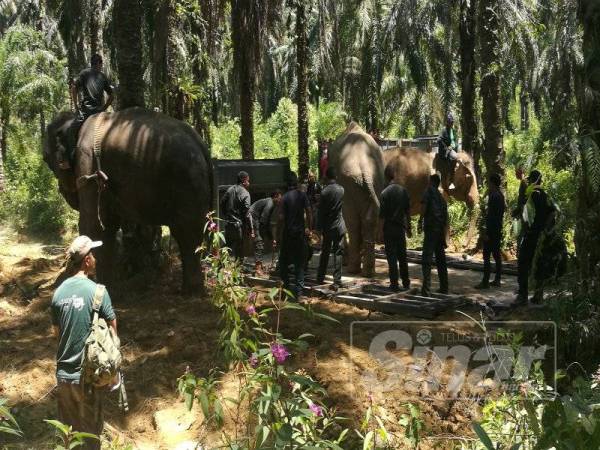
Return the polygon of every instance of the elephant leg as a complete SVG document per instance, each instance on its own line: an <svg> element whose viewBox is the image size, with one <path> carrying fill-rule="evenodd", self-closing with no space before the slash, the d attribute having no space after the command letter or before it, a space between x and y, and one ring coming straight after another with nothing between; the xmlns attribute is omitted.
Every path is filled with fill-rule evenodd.
<svg viewBox="0 0 600 450"><path fill-rule="evenodd" d="M365 214L361 215L362 255L362 274L364 277L371 278L375 275L375 252L374 248L377 231L378 221L377 215L378 213L378 208L374 205L370 205Z"/></svg>
<svg viewBox="0 0 600 450"><path fill-rule="evenodd" d="M358 214L346 215L345 220L349 238L347 251L348 259L348 266L347 270L349 274L356 274L360 273L361 257L360 253L361 239L360 218Z"/></svg>
<svg viewBox="0 0 600 450"><path fill-rule="evenodd" d="M184 293L191 293L202 292L204 287L203 278L200 268L199 256L196 252L197 247L200 245L202 237L201 229L201 224L195 224L191 225L188 224L184 225L177 224L170 226L171 233L177 242L179 248L182 264L183 280L182 289Z"/></svg>

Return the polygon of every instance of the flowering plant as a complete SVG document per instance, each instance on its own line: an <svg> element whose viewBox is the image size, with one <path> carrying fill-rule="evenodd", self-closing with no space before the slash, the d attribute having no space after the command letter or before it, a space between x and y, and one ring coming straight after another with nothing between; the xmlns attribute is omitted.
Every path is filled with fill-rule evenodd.
<svg viewBox="0 0 600 450"><path fill-rule="evenodd" d="M283 310L293 309L306 313L311 317L331 319L294 303L287 302L288 296L281 287L271 289L259 300L259 291L245 285L241 267L224 246L224 237L216 225L216 219L209 213L205 230L210 250L205 252L204 264L211 291L212 302L221 312L219 343L220 353L224 364L235 372L239 381L238 398L220 398L213 370L208 378L197 378L189 371L179 379L179 390L185 398L189 409L196 398L200 404L206 421L221 429L224 422L223 412L230 403L237 410L232 414L236 430L232 437L223 432L223 439L229 448L249 449L268 448L317 448L340 449L347 433L339 424L341 418L335 416L335 411L327 408L322 402L328 393L303 370L289 370L288 365L296 355L308 347L306 340L313 335L304 334L294 339L285 338L280 331ZM247 412L241 406L247 404Z"/></svg>

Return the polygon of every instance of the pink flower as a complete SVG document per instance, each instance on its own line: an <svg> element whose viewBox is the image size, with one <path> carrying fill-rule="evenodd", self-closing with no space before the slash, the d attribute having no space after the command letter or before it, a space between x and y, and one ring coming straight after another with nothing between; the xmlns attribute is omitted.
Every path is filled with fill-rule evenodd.
<svg viewBox="0 0 600 450"><path fill-rule="evenodd" d="M256 310L254 306L255 305L250 304L246 306L245 310L248 315L254 315L256 314Z"/></svg>
<svg viewBox="0 0 600 450"><path fill-rule="evenodd" d="M323 412L322 407L314 403L311 403L309 406L310 409L316 416L321 417L323 416Z"/></svg>
<svg viewBox="0 0 600 450"><path fill-rule="evenodd" d="M256 368L258 366L259 362L258 357L256 353L254 353L250 356L249 361L249 363L252 368Z"/></svg>
<svg viewBox="0 0 600 450"><path fill-rule="evenodd" d="M248 300L250 303L254 303L256 300L257 296L257 292L255 291L250 291L248 295Z"/></svg>
<svg viewBox="0 0 600 450"><path fill-rule="evenodd" d="M285 346L282 344L276 343L272 343L270 347L272 353L275 359L278 364L283 364L287 358L290 354L287 350Z"/></svg>
<svg viewBox="0 0 600 450"><path fill-rule="evenodd" d="M208 231L210 232L214 232L217 231L218 227L216 223L217 222L215 222L211 220L209 223L208 227Z"/></svg>

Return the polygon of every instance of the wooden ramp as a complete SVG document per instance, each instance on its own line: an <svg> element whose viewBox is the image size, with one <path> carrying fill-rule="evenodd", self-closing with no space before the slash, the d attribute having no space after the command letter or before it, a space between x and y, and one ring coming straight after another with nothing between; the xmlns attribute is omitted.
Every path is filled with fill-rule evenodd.
<svg viewBox="0 0 600 450"><path fill-rule="evenodd" d="M316 269L309 268L305 277L304 294L329 299L336 302L343 303L370 310L390 314L399 314L410 315L414 317L431 319L443 312L455 309L467 303L467 299L463 296L436 293L429 296L421 296L417 289L409 290L392 291L389 287L370 282L363 278L344 280L341 287L335 292L331 287L332 280L330 276L326 277L327 283L323 284L316 282ZM250 285L269 287L279 286L281 281L275 274L265 278L250 276L245 278ZM294 282L293 277L290 282Z"/></svg>

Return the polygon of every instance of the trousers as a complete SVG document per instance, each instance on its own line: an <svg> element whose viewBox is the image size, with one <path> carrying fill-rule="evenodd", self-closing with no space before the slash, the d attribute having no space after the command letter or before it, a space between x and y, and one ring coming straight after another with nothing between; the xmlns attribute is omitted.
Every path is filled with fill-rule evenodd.
<svg viewBox="0 0 600 450"><path fill-rule="evenodd" d="M502 265L502 259L500 250L501 244L501 234L491 234L488 238L488 240L484 242L483 247L484 273L483 280L484 284L489 282L491 270L491 255L495 259L496 268L495 281L501 281Z"/></svg>
<svg viewBox="0 0 600 450"><path fill-rule="evenodd" d="M445 233L443 229L441 230L425 230L422 254L422 267L423 281L421 291L423 295L428 296L431 294L430 288L431 284L431 271L433 255L435 255L440 287L440 291L444 293L448 291L448 276L445 252Z"/></svg>
<svg viewBox="0 0 600 450"><path fill-rule="evenodd" d="M242 230L241 226L236 225L228 223L225 228L225 238L226 244L231 250L231 254L234 258L239 259L243 259L243 237Z"/></svg>
<svg viewBox="0 0 600 450"><path fill-rule="evenodd" d="M389 277L391 286L398 286L400 276L404 288L409 288L410 284L406 250L406 237L404 228L399 226L393 227L384 226L384 242L387 262L388 262Z"/></svg>
<svg viewBox="0 0 600 450"><path fill-rule="evenodd" d="M91 386L84 385L77 383L63 381L59 381L57 389L57 402L59 419L62 423L72 426L74 431L85 432L94 434L100 437L103 429L103 419L102 396L101 391ZM90 439L86 439L82 448L86 450L100 450L100 440Z"/></svg>
<svg viewBox="0 0 600 450"><path fill-rule="evenodd" d="M330 254L333 253L334 263L333 280L335 285L341 285L343 248L344 234L340 233L336 230L332 231L324 232L317 276L319 282L324 280L329 261Z"/></svg>
<svg viewBox="0 0 600 450"><path fill-rule="evenodd" d="M284 288L290 291L295 299L298 299L304 288L304 271L306 248L306 238L304 234L292 235L284 233L282 238L279 262L280 275ZM289 264L294 266L295 283L292 288L289 278Z"/></svg>
<svg viewBox="0 0 600 450"><path fill-rule="evenodd" d="M528 297L528 287L529 275L535 254L540 235L539 233L526 233L523 238L519 247L518 260L518 296L525 299Z"/></svg>

